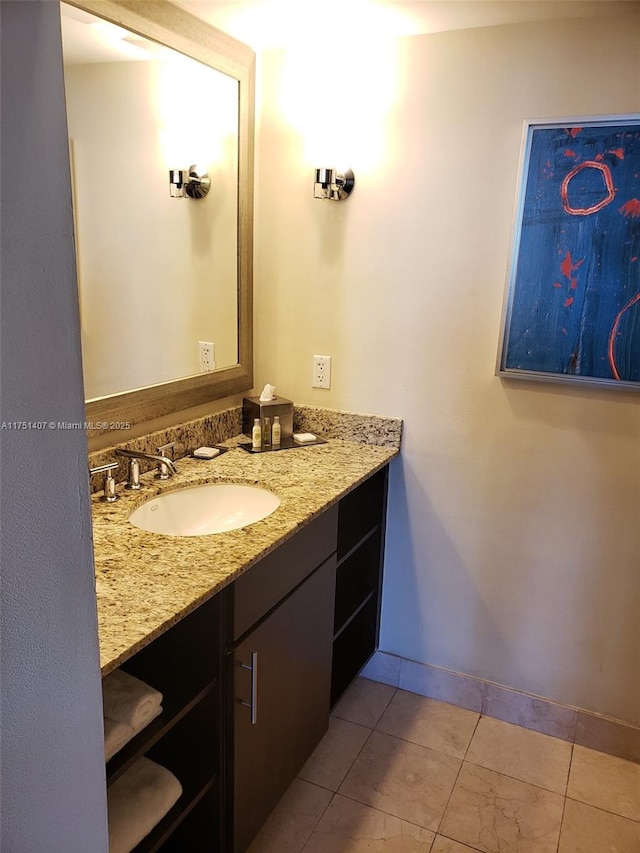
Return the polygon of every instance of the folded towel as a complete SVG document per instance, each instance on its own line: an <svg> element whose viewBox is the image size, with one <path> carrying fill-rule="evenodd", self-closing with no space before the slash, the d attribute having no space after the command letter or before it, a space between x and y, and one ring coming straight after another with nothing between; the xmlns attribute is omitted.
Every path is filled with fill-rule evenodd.
<svg viewBox="0 0 640 853"><path fill-rule="evenodd" d="M182 785L170 771L143 756L111 785L107 790L108 806L109 853L129 853L153 828L165 815L177 801L182 793Z"/></svg>
<svg viewBox="0 0 640 853"><path fill-rule="evenodd" d="M104 721L105 761L108 761L134 737L162 712L162 706L159 705L143 725L136 729L124 723L117 721L105 716Z"/></svg>
<svg viewBox="0 0 640 853"><path fill-rule="evenodd" d="M111 673L103 679L102 687L103 691L103 710L104 716L130 726L134 729L139 729L148 723L157 713L157 709L161 704L163 698L161 693L135 677L119 669Z"/></svg>
<svg viewBox="0 0 640 853"><path fill-rule="evenodd" d="M104 717L104 742L105 760L107 761L121 749L134 735L134 729L126 724Z"/></svg>

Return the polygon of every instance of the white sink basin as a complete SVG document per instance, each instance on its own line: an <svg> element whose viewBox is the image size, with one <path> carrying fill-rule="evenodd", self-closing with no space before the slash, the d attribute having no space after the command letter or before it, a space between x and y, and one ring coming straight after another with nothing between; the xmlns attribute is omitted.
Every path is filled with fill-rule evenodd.
<svg viewBox="0 0 640 853"><path fill-rule="evenodd" d="M215 483L182 488L153 498L134 510L128 520L136 527L149 532L177 536L198 536L218 533L238 529L265 518L278 508L280 500L275 494L258 486L228 483Z"/></svg>

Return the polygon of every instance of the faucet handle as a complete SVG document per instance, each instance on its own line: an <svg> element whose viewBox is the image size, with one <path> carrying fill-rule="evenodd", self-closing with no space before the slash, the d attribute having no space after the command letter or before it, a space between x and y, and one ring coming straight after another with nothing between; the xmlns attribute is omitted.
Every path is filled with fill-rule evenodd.
<svg viewBox="0 0 640 853"><path fill-rule="evenodd" d="M128 461L128 481L124 489L133 490L140 490L141 486L140 481L140 460L136 457L131 457Z"/></svg>
<svg viewBox="0 0 640 853"><path fill-rule="evenodd" d="M104 494L100 500L107 502L113 502L117 500L116 487L116 482L111 472L118 468L118 462L113 463L109 463L89 469L90 475L105 472L104 490Z"/></svg>
<svg viewBox="0 0 640 853"><path fill-rule="evenodd" d="M168 463L159 460L158 467L158 472L155 477L160 480L166 480L170 478L172 472L170 472ZM159 456L166 457L171 463L173 454L169 457L166 452L170 450L175 446L176 442L174 441L157 447L157 452ZM175 466L173 466L173 472L175 472Z"/></svg>

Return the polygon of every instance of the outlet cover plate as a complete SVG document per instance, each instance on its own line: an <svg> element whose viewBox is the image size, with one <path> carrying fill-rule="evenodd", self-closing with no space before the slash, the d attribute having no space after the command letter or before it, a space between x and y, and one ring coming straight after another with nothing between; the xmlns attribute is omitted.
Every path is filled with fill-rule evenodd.
<svg viewBox="0 0 640 853"><path fill-rule="evenodd" d="M331 385L331 356L313 355L313 364L312 387L324 389L330 389Z"/></svg>

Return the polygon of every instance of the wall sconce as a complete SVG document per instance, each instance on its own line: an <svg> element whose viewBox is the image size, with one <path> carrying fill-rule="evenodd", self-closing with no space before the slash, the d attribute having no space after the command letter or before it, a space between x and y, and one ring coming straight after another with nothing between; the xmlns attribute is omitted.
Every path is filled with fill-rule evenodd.
<svg viewBox="0 0 640 853"><path fill-rule="evenodd" d="M207 173L199 174L196 170L196 164L190 166L188 170L169 170L170 190L170 196L174 198L181 198L188 197L192 199L200 199L206 196L210 189L211 181Z"/></svg>
<svg viewBox="0 0 640 853"><path fill-rule="evenodd" d="M322 199L341 200L346 199L350 194L354 188L355 180L352 169L347 169L344 173L338 172L334 169L319 168L315 170L314 198Z"/></svg>

